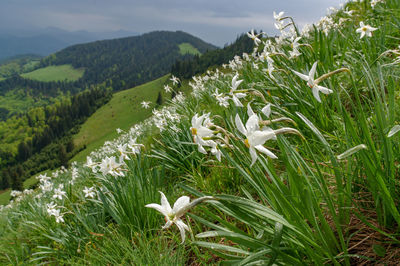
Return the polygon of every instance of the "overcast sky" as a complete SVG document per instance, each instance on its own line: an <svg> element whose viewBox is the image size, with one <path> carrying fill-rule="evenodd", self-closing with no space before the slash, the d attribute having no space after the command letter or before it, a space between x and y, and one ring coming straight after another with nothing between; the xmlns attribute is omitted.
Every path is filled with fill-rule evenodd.
<svg viewBox="0 0 400 266"><path fill-rule="evenodd" d="M234 40L238 34L253 29L261 29L272 35L274 33L272 11L284 11L288 15L292 16L299 25L314 22L327 13L327 8L331 6L337 7L345 0L195 0L0 0L0 30L9 29L19 29L30 30L51 27L55 27L70 31L85 30L93 32L115 31L122 30L143 33L155 30L182 30L199 37L208 42L221 46Z"/></svg>

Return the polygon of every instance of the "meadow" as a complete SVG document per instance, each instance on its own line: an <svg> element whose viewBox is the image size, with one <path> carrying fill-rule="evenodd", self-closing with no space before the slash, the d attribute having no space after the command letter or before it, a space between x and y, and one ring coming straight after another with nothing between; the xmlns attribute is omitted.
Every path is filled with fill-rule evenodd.
<svg viewBox="0 0 400 266"><path fill-rule="evenodd" d="M378 1L350 1L339 9L331 8L329 14L316 23L299 29L289 14L274 12L275 25L282 33L275 39L252 31L247 34L257 46L251 54L236 55L227 65L194 78L187 83L192 89L191 93L177 94L170 104L152 110L152 116L124 131L116 138L90 154L85 163L73 163L69 169L62 169L39 177L40 186L36 191L13 192L14 200L3 209L0 218L0 261L4 264L87 264L208 265L221 264L244 265L396 265L400 259L399 226L400 222L399 165L399 123L400 3L394 0ZM169 88L177 89L180 81L172 76L167 82Z"/></svg>
<svg viewBox="0 0 400 266"><path fill-rule="evenodd" d="M151 109L145 109L141 107L141 102L146 101L151 103L152 108L157 106L156 101L159 92L163 92L163 88L164 84L167 80L169 75L166 75L160 78L142 85L126 90L114 94L112 99L108 103L97 110L81 127L79 133L74 136L74 143L76 147L80 147L86 145L87 148L70 160L75 161L85 161L90 152L102 146L105 141L110 141L118 136L117 128L125 131L129 130L131 126L146 119L152 114ZM170 95L163 93L164 100L170 98Z"/></svg>
<svg viewBox="0 0 400 266"><path fill-rule="evenodd" d="M58 65L56 66L49 66L42 68L37 69L31 72L21 74L22 77L35 80L44 82L57 81L75 81L79 79L83 76L85 69L83 68L76 69L69 65Z"/></svg>
<svg viewBox="0 0 400 266"><path fill-rule="evenodd" d="M180 52L180 54L184 55L186 54L201 55L200 51L195 47L189 43L182 43L178 45Z"/></svg>

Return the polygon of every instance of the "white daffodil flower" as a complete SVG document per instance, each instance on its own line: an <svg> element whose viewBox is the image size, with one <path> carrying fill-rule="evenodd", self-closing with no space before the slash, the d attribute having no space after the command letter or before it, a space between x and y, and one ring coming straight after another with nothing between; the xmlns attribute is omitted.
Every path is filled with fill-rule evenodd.
<svg viewBox="0 0 400 266"><path fill-rule="evenodd" d="M224 94L218 92L218 87L215 92L212 95L217 98L215 99L217 100L219 105L225 107L225 108L229 106L229 101L228 103L229 96L224 96Z"/></svg>
<svg viewBox="0 0 400 266"><path fill-rule="evenodd" d="M244 126L238 114L236 114L235 121L238 130L247 137L244 141L245 145L249 148L249 150L252 160L251 167L255 163L258 157L256 150L265 154L269 157L275 159L278 157L262 145L268 140L276 138L275 132L270 128L266 127L264 130L260 130L258 115L254 114L251 115L246 123L246 126Z"/></svg>
<svg viewBox="0 0 400 266"><path fill-rule="evenodd" d="M64 188L62 187L64 187L62 183L61 185L60 183L59 188L54 189L54 196L53 194L52 198L57 198L61 200L63 196L66 196L66 192L61 190Z"/></svg>
<svg viewBox="0 0 400 266"><path fill-rule="evenodd" d="M141 103L142 107L146 109L150 108L150 104L151 102L142 101Z"/></svg>
<svg viewBox="0 0 400 266"><path fill-rule="evenodd" d="M204 140L203 138L208 138L213 136L213 131L206 126L211 125L212 125L211 121L209 117L209 114L204 114L199 117L196 113L192 118L191 123L192 121L192 127L190 128L193 138L194 143L198 144L198 151L204 154L208 154L207 153L203 146L210 146L209 142Z"/></svg>
<svg viewBox="0 0 400 266"><path fill-rule="evenodd" d="M172 91L172 88L168 85L164 85L164 89L166 93L168 93Z"/></svg>
<svg viewBox="0 0 400 266"><path fill-rule="evenodd" d="M294 58L300 55L301 55L301 54L298 49L300 45L299 43L298 43L301 38L302 37L299 37L295 38L291 44L291 48L294 50L290 51L289 50L290 58Z"/></svg>
<svg viewBox="0 0 400 266"><path fill-rule="evenodd" d="M161 229L165 229L169 228L172 224L176 224L180 232L183 244L185 238L185 230L190 231L189 227L180 219L185 213L187 211L186 207L190 205L190 198L186 196L182 196L177 200L172 209L165 195L160 190L161 198L161 205L155 203L144 206L148 208L153 208L161 213L165 216L166 224Z"/></svg>
<svg viewBox="0 0 400 266"><path fill-rule="evenodd" d="M333 92L332 90L322 86L319 86L318 83L314 79L315 74L317 65L317 62L315 62L312 67L307 77L307 75L306 75L293 70L294 73L302 79L306 81L307 81L308 86L312 89L313 94L315 98L318 102L321 102L320 95L319 97L319 92L321 92L325 94L329 94Z"/></svg>
<svg viewBox="0 0 400 266"><path fill-rule="evenodd" d="M161 195L161 205L153 203L144 206L148 208L153 208L161 213L165 216L166 224L161 229L165 229L169 228L172 224L176 224L180 232L182 240L182 244L185 240L185 231L190 231L189 227L180 219L185 213L198 204L203 201L214 199L209 196L202 197L190 202L190 198L187 196L183 196L177 199L172 209L166 197L163 192L159 191Z"/></svg>
<svg viewBox="0 0 400 266"><path fill-rule="evenodd" d="M243 107L243 105L240 101L240 100L238 99L243 98L247 95L244 93L235 93L236 90L243 80L237 80L238 78L238 74L237 74L233 77L232 82L232 84L231 89L229 94L231 95L233 101L237 107Z"/></svg>
<svg viewBox="0 0 400 266"><path fill-rule="evenodd" d="M96 194L94 190L96 188L92 187L88 188L85 186L83 190L83 193L85 193L85 198L94 198L94 197Z"/></svg>
<svg viewBox="0 0 400 266"><path fill-rule="evenodd" d="M180 81L179 78L178 78L173 75L172 76L170 80L172 81L173 85L177 85Z"/></svg>
<svg viewBox="0 0 400 266"><path fill-rule="evenodd" d="M247 36L253 40L256 46L258 46L261 42L261 40L257 37L260 36L255 34L253 28L250 33L248 32L247 31Z"/></svg>
<svg viewBox="0 0 400 266"><path fill-rule="evenodd" d="M360 37L361 40L365 35L368 37L372 37L372 32L378 29L373 27L372 27L369 25L364 25L364 23L362 20L360 23L360 28L356 29L356 32L361 34Z"/></svg>
<svg viewBox="0 0 400 266"><path fill-rule="evenodd" d="M112 157L108 157L104 158L99 166L100 166L100 169L99 169L102 173L103 175L110 174L114 176L124 176L124 174L122 170L122 165L123 167L124 163L117 163L115 158L113 155Z"/></svg>

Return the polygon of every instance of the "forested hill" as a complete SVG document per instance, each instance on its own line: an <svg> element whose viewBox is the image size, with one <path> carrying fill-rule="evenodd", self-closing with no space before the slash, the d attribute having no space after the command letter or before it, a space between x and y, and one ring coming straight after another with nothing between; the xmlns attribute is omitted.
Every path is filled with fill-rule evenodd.
<svg viewBox="0 0 400 266"><path fill-rule="evenodd" d="M180 78L188 79L195 75L205 72L209 67L215 66L219 66L228 62L233 59L235 55L241 55L244 53L251 53L254 47L254 42L245 34L241 34L235 41L229 45L227 45L223 48L208 51L200 56L198 55L189 58L179 59L172 65L170 73Z"/></svg>
<svg viewBox="0 0 400 266"><path fill-rule="evenodd" d="M40 66L45 67L51 65L59 65L70 64L75 68L85 68L86 70L82 80L87 84L98 84L104 82L115 90L127 89L154 79L168 73L177 59L181 59L187 56L186 51L179 47L183 44L189 44L189 47L194 48L188 54L203 53L207 51L217 49L213 45L206 43L200 39L182 31L171 32L165 31L156 31L138 36L109 40L99 41L71 46L47 57L42 60Z"/></svg>

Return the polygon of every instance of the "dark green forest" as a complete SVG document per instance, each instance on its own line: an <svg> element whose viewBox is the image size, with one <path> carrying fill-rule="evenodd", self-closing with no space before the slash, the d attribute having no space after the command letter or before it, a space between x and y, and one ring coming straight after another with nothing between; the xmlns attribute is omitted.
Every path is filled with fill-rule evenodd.
<svg viewBox="0 0 400 266"><path fill-rule="evenodd" d="M4 189L11 186L15 189L19 189L22 181L34 174L47 169L51 169L68 163L68 159L73 156L74 148L71 135L77 132L80 124L100 107L110 100L112 96L112 92L103 88L97 88L89 91L85 91L49 106L33 108L23 115L14 116L6 121L0 123L0 141L2 144L0 148L0 165L1 173L0 188Z"/></svg>

